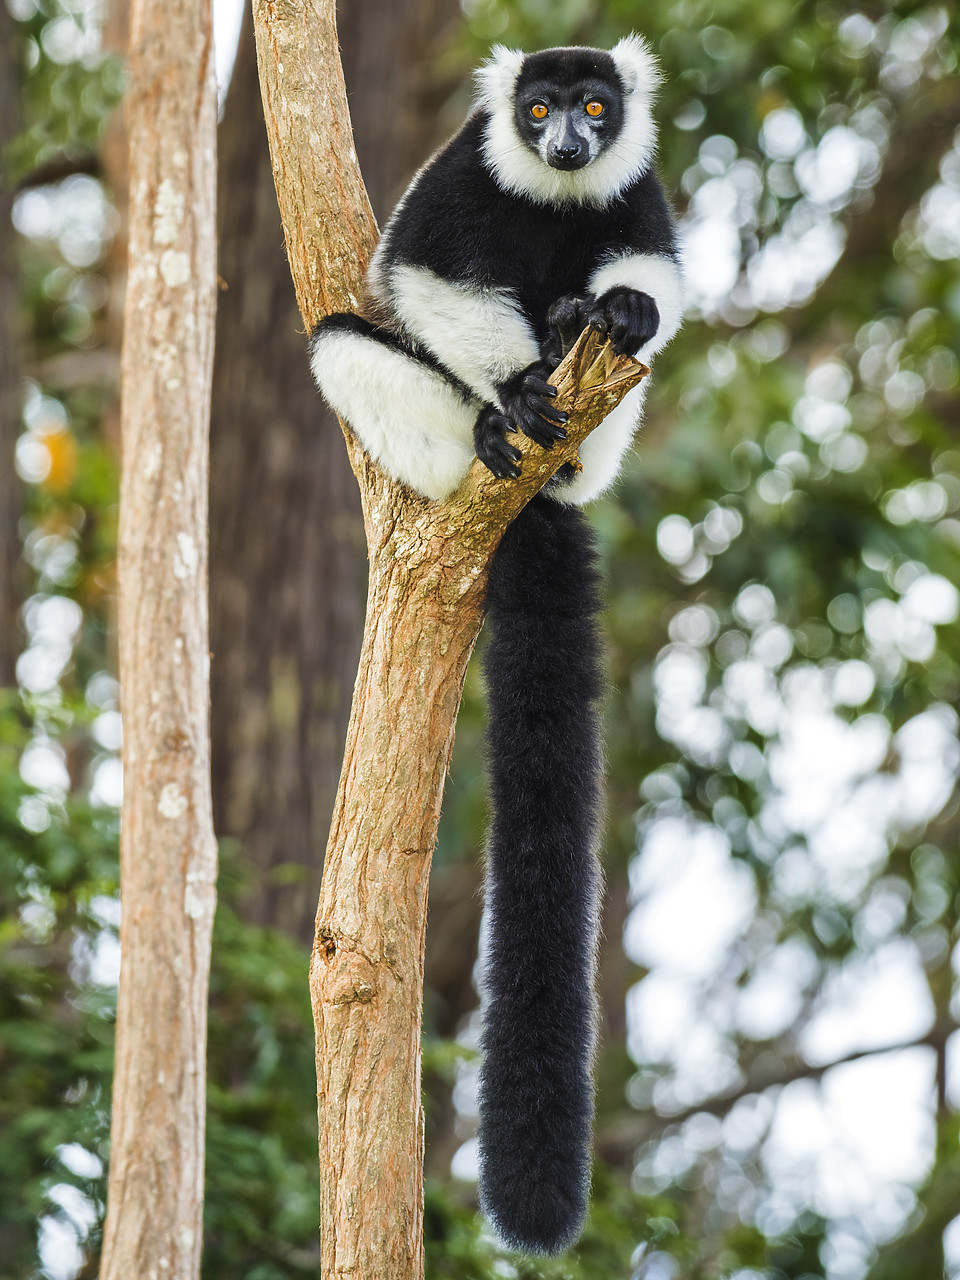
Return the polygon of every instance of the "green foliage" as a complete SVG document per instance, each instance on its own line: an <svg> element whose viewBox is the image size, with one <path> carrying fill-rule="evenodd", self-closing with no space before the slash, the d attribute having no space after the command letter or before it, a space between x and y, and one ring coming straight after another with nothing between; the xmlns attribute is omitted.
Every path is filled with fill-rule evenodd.
<svg viewBox="0 0 960 1280"><path fill-rule="evenodd" d="M279 932L248 925L237 916L235 905L248 890L238 855L228 847L222 851L218 909L215 922L208 1043L208 1116L204 1278L272 1280L316 1274L319 1257L317 1234L319 1186L313 1029L307 981L309 953Z"/></svg>
<svg viewBox="0 0 960 1280"><path fill-rule="evenodd" d="M426 1280L487 1280L492 1276L510 1277L514 1280L592 1280L629 1274L631 1261L637 1251L637 1241L645 1223L660 1222L662 1234L674 1238L678 1230L670 1217L656 1217L666 1206L638 1197L605 1167L597 1166L594 1173L591 1212L582 1240L569 1253L558 1259L534 1258L501 1250L471 1203L464 1203L463 1191L435 1181L427 1184L425 1218Z"/></svg>
<svg viewBox="0 0 960 1280"><path fill-rule="evenodd" d="M90 27L90 15L82 16L82 6L61 4L56 0L17 0L9 6L20 27L20 69L25 128L6 159L14 178L22 178L39 166L67 162L89 162L97 151L103 128L123 92L123 70L121 60L98 53Z"/></svg>
<svg viewBox="0 0 960 1280"><path fill-rule="evenodd" d="M66 812L54 813L48 829L35 833L24 828L17 814L32 791L20 781L16 763L26 739L23 721L7 697L0 709L0 1077L0 1277L20 1280L36 1266L36 1234L40 1215L60 1214L48 1197L52 1187L68 1184L89 1198L103 1194L98 1179L73 1172L61 1158L65 1145L78 1143L99 1158L104 1155L112 1058L113 994L87 983L84 974L93 941L107 926L97 916L97 898L116 892L115 821L78 804Z"/></svg>
<svg viewBox="0 0 960 1280"><path fill-rule="evenodd" d="M645 850L662 823L716 835L756 897L755 910L708 975L687 986L699 1024L716 1028L716 1088L778 1104L770 1076L809 1071L802 1038L835 976L897 939L907 947L929 989L941 1066L954 1020L949 953L958 936L956 793L911 816L863 818L830 866L817 827L777 817L799 688L827 690L823 724L833 733L875 731L885 748L865 772L881 807L909 766L909 745L900 730L933 740L935 723L947 726L941 752L949 791L960 693L960 635L949 586L960 581L960 473L955 404L960 358L957 248L933 223L934 200L955 202L960 104L956 76L960 36L952 10L914 3L886 3L857 10L827 2L754 6L735 0L681 0L641 13L627 3L542 5L538 0L480 0L469 7L473 57L491 40L528 48L570 42L607 45L635 26L650 38L662 64L660 168L693 233L711 215L729 231L714 255L732 260L730 287L711 297L696 274L691 282L703 312L658 360L644 430L616 500L595 511L608 565L613 685L608 731L611 802L608 872L612 885L643 876ZM640 1227L634 1277L810 1276L827 1274L838 1230L857 1242L867 1266L883 1235L856 1221L817 1218L809 1205L788 1228L762 1224L771 1185L763 1127L749 1150L730 1149L719 1126L695 1132L697 1102L716 1102L708 1085L686 1081L678 1053L655 1053L635 1016L631 1042L636 1075L605 1051L601 1127L640 1134L637 1186L674 1204L675 1241L651 1241L651 1223ZM925 1213L901 1242L880 1247L876 1275L936 1275L943 1267L941 1236L958 1203L938 1194L956 1159L953 1139L940 1142L927 1179L916 1189ZM766 1032L737 1024L741 997L780 962L796 944L810 969L797 996L797 1012ZM811 226L836 239L836 265L808 263L806 284L779 297L762 282L769 248L787 251ZM860 170L844 191L828 148L852 137L862 149ZM920 590L936 588L946 603L923 620L910 614ZM795 141L783 146L770 131L775 112L787 112ZM886 893L904 904L877 933L872 922ZM644 1117L638 1125L616 1094L624 1085ZM634 927L634 957L657 968ZM862 782L853 779L834 804L845 807ZM950 1125L950 1107L941 1099L938 1125ZM714 264L695 254L695 273ZM928 1196L951 1212L926 1210Z"/></svg>

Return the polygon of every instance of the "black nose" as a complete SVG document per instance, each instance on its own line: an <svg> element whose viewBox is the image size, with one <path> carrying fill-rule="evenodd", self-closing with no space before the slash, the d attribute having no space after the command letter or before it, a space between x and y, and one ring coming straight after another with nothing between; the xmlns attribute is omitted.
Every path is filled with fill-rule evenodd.
<svg viewBox="0 0 960 1280"><path fill-rule="evenodd" d="M556 147L552 150L554 155L559 161L568 162L576 159L580 156L582 148L578 143L577 145Z"/></svg>

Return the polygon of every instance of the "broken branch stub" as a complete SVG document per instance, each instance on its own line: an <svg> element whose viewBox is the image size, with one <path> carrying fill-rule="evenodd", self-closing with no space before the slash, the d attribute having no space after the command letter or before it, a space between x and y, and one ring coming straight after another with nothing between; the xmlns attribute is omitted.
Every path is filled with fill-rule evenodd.
<svg viewBox="0 0 960 1280"><path fill-rule="evenodd" d="M461 485L448 501L462 512L465 521L479 514L477 507L483 506L483 523L494 537L494 547L506 527L533 496L567 462L579 467L579 448L591 432L649 372L648 367L632 357L615 354L611 345L596 329L586 328L551 377L551 382L558 390L554 405L569 414L566 438L547 451L521 433L511 437L511 442L522 452L521 475L518 479L497 479L479 460L475 460Z"/></svg>

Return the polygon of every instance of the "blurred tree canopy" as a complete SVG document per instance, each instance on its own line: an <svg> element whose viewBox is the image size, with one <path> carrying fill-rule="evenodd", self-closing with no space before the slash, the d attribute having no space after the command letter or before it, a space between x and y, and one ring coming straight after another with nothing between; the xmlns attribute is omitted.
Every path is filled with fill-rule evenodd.
<svg viewBox="0 0 960 1280"><path fill-rule="evenodd" d="M604 1023L593 1217L583 1244L550 1264L501 1254L474 1213L469 1175L474 1052L472 968L483 804L476 764L483 715L477 684L469 680L441 833L428 946L428 1276L593 1280L886 1280L960 1275L956 947L960 914L958 767L960 492L957 391L960 350L960 36L953 7L938 4L677 0L641 15L625 0L464 0L464 25L435 60L436 109L453 129L469 103L468 70L495 40L528 48L574 42L608 45L640 21L662 61L659 163L683 221L692 309L684 332L660 359L637 452L615 495L594 509L608 564L610 638L608 888L601 976ZM14 22L24 128L4 157L19 191L13 213L21 288L20 554L28 587L17 676L0 721L0 1277L95 1275L107 1131L116 917L117 688L110 675L115 462L109 424L116 361L108 343L108 252L116 215L98 175L98 138L123 82L118 62L102 57L85 0L6 0ZM295 940L245 922L239 905L259 888L241 847L225 847L211 1002L206 1275L262 1280L316 1274L315 1113L306 958Z"/></svg>

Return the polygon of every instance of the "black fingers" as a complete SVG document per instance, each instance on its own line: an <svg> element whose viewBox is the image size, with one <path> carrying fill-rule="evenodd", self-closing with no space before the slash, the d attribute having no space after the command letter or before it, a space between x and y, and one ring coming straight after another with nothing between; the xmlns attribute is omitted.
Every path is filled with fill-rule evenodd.
<svg viewBox="0 0 960 1280"><path fill-rule="evenodd" d="M556 440L566 439L566 431L562 424L567 421L568 415L563 411L557 409L542 396L532 391L522 390L514 395L505 406L507 416L515 423L517 428L545 448L550 448Z"/></svg>
<svg viewBox="0 0 960 1280"><path fill-rule="evenodd" d="M552 422L559 423L566 423L569 415L564 411L559 409L549 401L557 395L557 388L536 379L536 386L526 382L518 399L524 409L530 410L533 415L538 415Z"/></svg>
<svg viewBox="0 0 960 1280"><path fill-rule="evenodd" d="M587 315L594 301L591 297L581 297L573 294L561 296L548 310L547 319L549 334L544 352L545 359L555 366L575 344L580 334L588 323Z"/></svg>
<svg viewBox="0 0 960 1280"><path fill-rule="evenodd" d="M554 398L557 394L557 387L549 383L546 379L535 374L530 374L524 377L523 387L536 395L545 397Z"/></svg>
<svg viewBox="0 0 960 1280"><path fill-rule="evenodd" d="M549 367L545 361L537 361L513 376L498 388L503 413L514 427L545 448L551 448L556 441L566 439L566 431L563 425L568 419L568 414L550 402L557 396L557 388L548 381Z"/></svg>
<svg viewBox="0 0 960 1280"><path fill-rule="evenodd" d="M474 427L475 451L481 462L498 478L518 478L520 474L519 464L522 456L519 450L505 440L505 433L513 429L511 422L505 415L492 406L487 406L479 414Z"/></svg>
<svg viewBox="0 0 960 1280"><path fill-rule="evenodd" d="M545 449L551 449L556 441L566 440L566 429L561 426L556 426L541 419L535 419L523 425L522 429L525 434Z"/></svg>
<svg viewBox="0 0 960 1280"><path fill-rule="evenodd" d="M639 349L656 334L660 321L659 310L651 295L632 289L618 287L608 291L595 301L588 314L588 322L599 331L608 334L616 354L635 355Z"/></svg>

